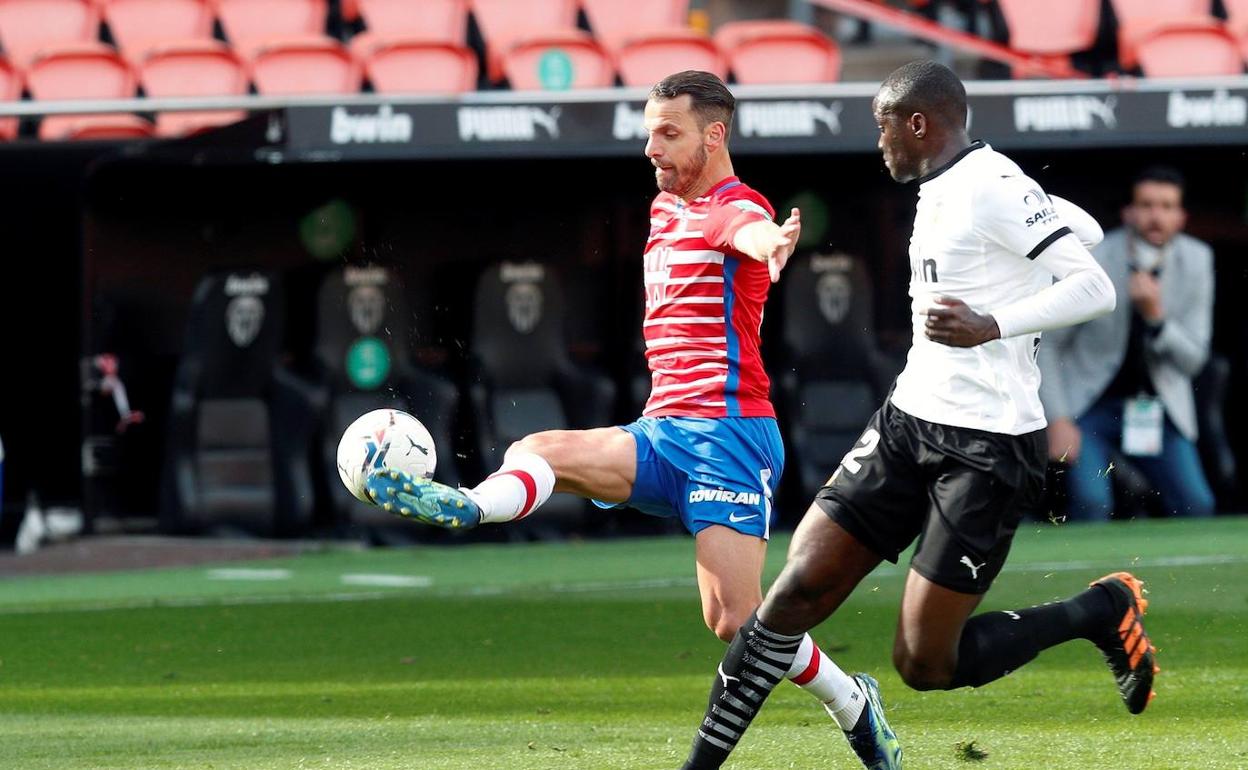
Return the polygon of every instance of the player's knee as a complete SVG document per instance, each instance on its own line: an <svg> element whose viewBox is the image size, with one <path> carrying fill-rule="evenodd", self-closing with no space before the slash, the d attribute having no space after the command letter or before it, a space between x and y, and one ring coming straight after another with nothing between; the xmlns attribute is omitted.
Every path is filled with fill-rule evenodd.
<svg viewBox="0 0 1248 770"><path fill-rule="evenodd" d="M905 684L915 690L924 691L948 689L953 677L953 670L943 662L928 660L910 654L902 649L894 649L893 658L894 667Z"/></svg>
<svg viewBox="0 0 1248 770"><path fill-rule="evenodd" d="M707 626L718 638L727 643L731 642L742 625L748 620L749 612L742 612L732 611L722 607L715 607L704 610L704 620Z"/></svg>
<svg viewBox="0 0 1248 770"><path fill-rule="evenodd" d="M566 442L565 435L567 431L552 431L539 432L526 436L511 444L506 453L505 457L514 453L523 452L539 455L554 467L558 464L561 454L565 449Z"/></svg>

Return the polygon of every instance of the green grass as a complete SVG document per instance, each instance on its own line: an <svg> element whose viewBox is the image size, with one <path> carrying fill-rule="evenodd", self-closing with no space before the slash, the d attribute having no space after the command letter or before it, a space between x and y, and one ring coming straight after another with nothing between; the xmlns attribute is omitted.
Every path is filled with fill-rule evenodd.
<svg viewBox="0 0 1248 770"><path fill-rule="evenodd" d="M293 558L221 566L275 571L259 582L224 580L204 568L6 580L0 595L0 768L415 768L421 770L679 768L697 724L722 646L701 624L688 539L661 540L372 551L334 550ZM876 673L912 768L1225 768L1248 769L1248 518L1204 523L1144 522L1113 526L1031 527L1020 533L1014 555L984 607L1013 608L1067 595L1107 571L1129 566L1147 580L1153 602L1148 621L1164 668L1157 699L1142 717L1128 716L1108 674L1092 646L1076 642L1048 651L1025 669L980 690L922 694L906 689L891 670L889 652L904 571L885 566L815 635L845 668ZM777 691L727 768L856 768L838 732L808 696L787 685ZM344 573L413 577L415 588L344 584ZM780 569L785 542L774 543L767 574Z"/></svg>

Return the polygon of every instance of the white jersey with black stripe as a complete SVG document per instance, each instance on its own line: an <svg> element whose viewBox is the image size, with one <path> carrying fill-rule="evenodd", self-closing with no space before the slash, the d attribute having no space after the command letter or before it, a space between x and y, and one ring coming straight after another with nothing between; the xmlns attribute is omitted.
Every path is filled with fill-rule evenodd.
<svg viewBox="0 0 1248 770"><path fill-rule="evenodd" d="M1033 260L1070 230L1046 193L1010 159L977 141L939 170L921 180L910 251L913 339L907 362L891 397L895 407L926 421L1017 436L1046 426L1038 391L1041 375L1034 359L1040 334L1027 334L995 340L970 348L952 347L928 340L924 332L927 311L937 296L960 299L978 313L987 314L1035 294L1051 284L1054 276Z"/></svg>

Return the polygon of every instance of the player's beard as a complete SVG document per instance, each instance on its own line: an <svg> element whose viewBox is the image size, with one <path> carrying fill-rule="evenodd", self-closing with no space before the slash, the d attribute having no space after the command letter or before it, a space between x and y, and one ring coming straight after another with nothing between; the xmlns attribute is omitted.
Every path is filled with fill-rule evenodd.
<svg viewBox="0 0 1248 770"><path fill-rule="evenodd" d="M709 159L708 153L705 146L699 146L698 152L690 161L686 167L673 166L670 175L660 175L657 180L658 187L661 191L675 195L682 198L695 190L702 176Z"/></svg>

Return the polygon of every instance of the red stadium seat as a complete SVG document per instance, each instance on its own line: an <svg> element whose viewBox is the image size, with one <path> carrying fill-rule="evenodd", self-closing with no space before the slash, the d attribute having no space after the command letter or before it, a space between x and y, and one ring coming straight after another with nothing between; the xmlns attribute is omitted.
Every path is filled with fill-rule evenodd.
<svg viewBox="0 0 1248 770"><path fill-rule="evenodd" d="M423 39L460 44L466 44L468 10L466 0L358 0L360 13L369 33L384 38Z"/></svg>
<svg viewBox="0 0 1248 770"><path fill-rule="evenodd" d="M23 87L23 83L20 71L4 58L0 56L0 100L13 101L20 99ZM18 119L14 117L0 118L0 140L10 140L16 137L18 130Z"/></svg>
<svg viewBox="0 0 1248 770"><path fill-rule="evenodd" d="M246 65L231 49L217 41L207 40L173 44L152 49L139 66L139 80L148 98L165 98L205 96L234 96L247 94L249 85ZM160 136L183 136L241 120L246 113L237 111L159 113L156 119L156 133Z"/></svg>
<svg viewBox="0 0 1248 770"><path fill-rule="evenodd" d="M715 41L726 56L738 84L785 84L831 82L839 80L841 61L840 49L836 44L817 29L796 22L763 20L732 22L724 25L716 32Z"/></svg>
<svg viewBox="0 0 1248 770"><path fill-rule="evenodd" d="M209 40L213 37L214 14L208 0L101 0L104 18L119 49L133 61L140 61L146 52L157 45L170 41Z"/></svg>
<svg viewBox="0 0 1248 770"><path fill-rule="evenodd" d="M615 73L610 57L604 48L586 33L578 30L531 37L517 43L503 55L503 70L513 89L526 90L560 90L568 88L606 88L614 85Z"/></svg>
<svg viewBox="0 0 1248 770"><path fill-rule="evenodd" d="M1009 46L1019 52L1038 55L1067 55L1092 48L1100 20L1101 0L1045 0L1041 3L1034 0L996 0L1009 30Z"/></svg>
<svg viewBox="0 0 1248 770"><path fill-rule="evenodd" d="M668 75L678 71L694 69L711 72L722 78L727 78L728 66L723 56L710 38L692 30L667 30L632 39L621 48L617 55L617 68L625 86L651 86Z"/></svg>
<svg viewBox="0 0 1248 770"><path fill-rule="evenodd" d="M576 29L577 11L577 0L491 0L469 0L471 10L486 45L487 59L487 70L490 80L497 82L503 78L502 55L518 41L528 37Z"/></svg>
<svg viewBox="0 0 1248 770"><path fill-rule="evenodd" d="M1222 0L1224 8L1227 14L1228 21L1232 28L1239 29L1244 29L1248 28L1248 0Z"/></svg>
<svg viewBox="0 0 1248 770"><path fill-rule="evenodd" d="M478 66L476 54L466 47L446 42L418 40L388 39L375 45L364 59L364 70L375 91L382 93L454 94L475 90L478 76Z"/></svg>
<svg viewBox="0 0 1248 770"><path fill-rule="evenodd" d="M217 14L227 38L245 57L251 55L259 45L266 41L281 38L298 38L324 35L326 30L327 0L215 0Z"/></svg>
<svg viewBox="0 0 1248 770"><path fill-rule="evenodd" d="M1110 0L1118 25L1119 64L1125 69L1132 69L1139 65L1136 53L1136 41L1150 33L1154 27L1168 22L1198 18L1208 18L1211 11L1211 0Z"/></svg>
<svg viewBox="0 0 1248 770"><path fill-rule="evenodd" d="M1195 19L1173 22L1156 27L1136 41L1136 54L1143 74L1151 77L1193 77L1243 74L1244 60L1235 37L1216 19Z"/></svg>
<svg viewBox="0 0 1248 770"><path fill-rule="evenodd" d="M252 60L252 78L258 92L265 95L341 94L358 92L362 86L363 74L360 63L350 50L336 41L323 37L310 37L272 40L260 44Z"/></svg>
<svg viewBox="0 0 1248 770"><path fill-rule="evenodd" d="M61 100L100 100L130 98L137 96L137 80L133 69L113 48L97 43L86 43L47 49L37 55L26 72L26 84L33 98L40 101ZM150 135L153 131L150 123L130 114L107 114L103 115L62 115L45 117L40 126L39 136L44 139L105 138L125 138Z"/></svg>
<svg viewBox="0 0 1248 770"><path fill-rule="evenodd" d="M99 35L100 9L90 0L0 0L0 42L8 59L16 66L25 67L43 47L98 41Z"/></svg>
<svg viewBox="0 0 1248 770"><path fill-rule="evenodd" d="M686 26L689 12L689 0L580 0L595 37L609 50L618 50L629 38L654 30Z"/></svg>

